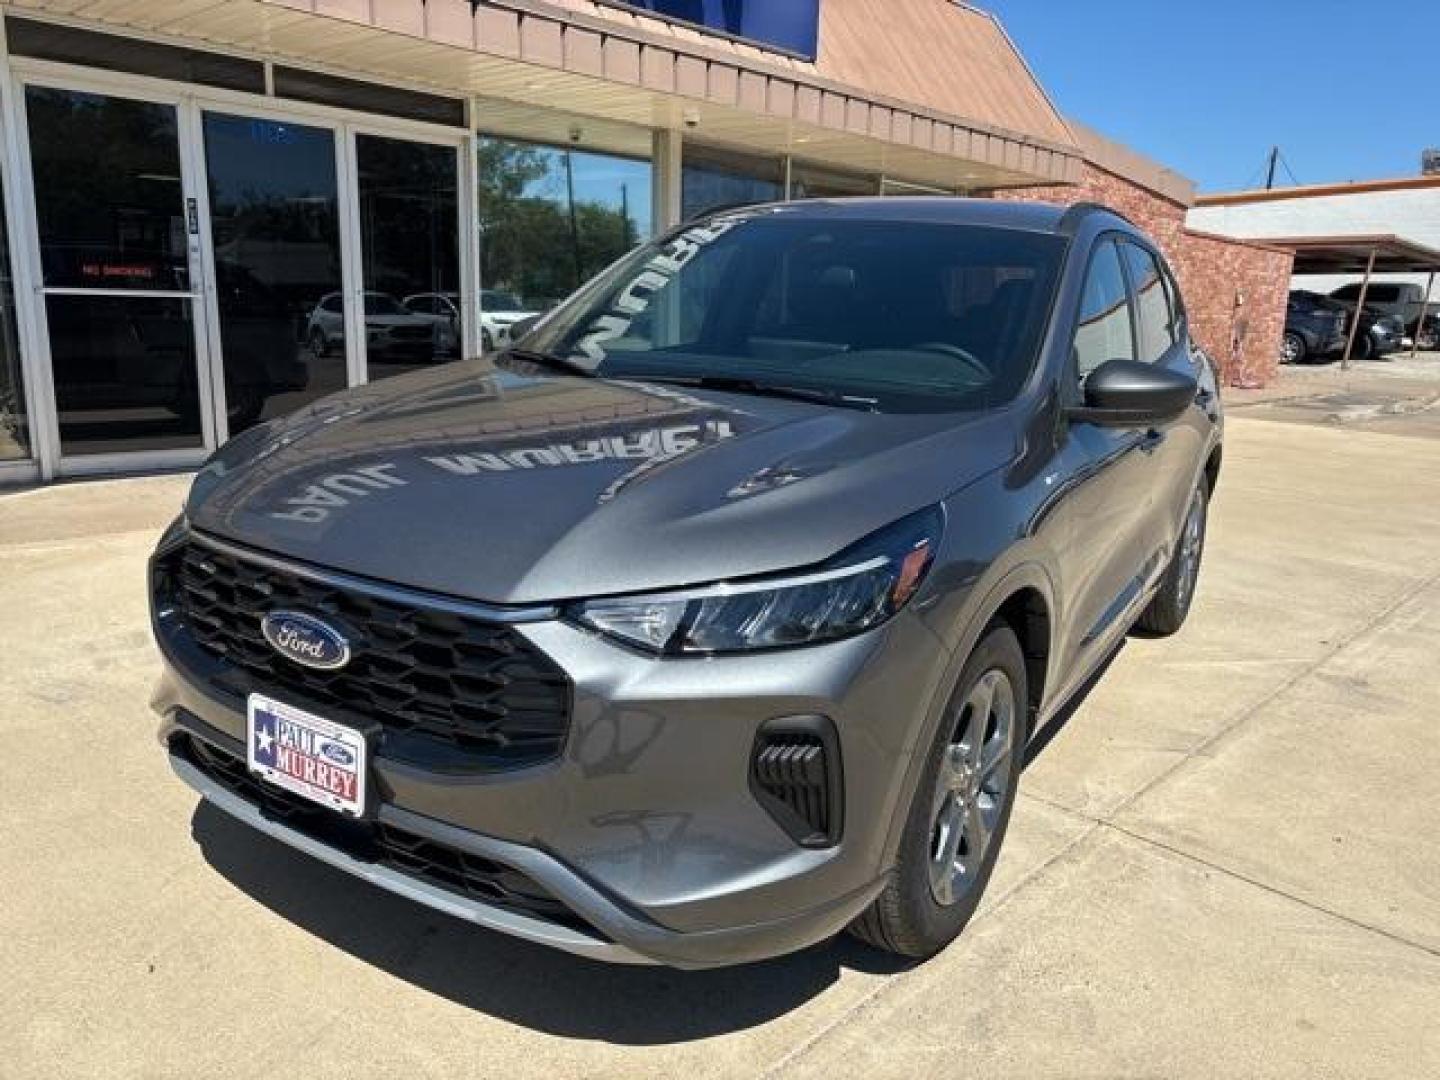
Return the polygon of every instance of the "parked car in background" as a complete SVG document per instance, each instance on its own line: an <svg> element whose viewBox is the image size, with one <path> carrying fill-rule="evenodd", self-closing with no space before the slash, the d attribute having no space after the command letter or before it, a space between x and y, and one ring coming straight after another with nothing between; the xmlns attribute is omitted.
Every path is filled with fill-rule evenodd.
<svg viewBox="0 0 1440 1080"><path fill-rule="evenodd" d="M514 294L501 290L485 289L480 292L480 316L482 349L487 352L493 349L507 347L510 343L510 329L514 324L539 313L535 309L528 307Z"/></svg>
<svg viewBox="0 0 1440 1080"><path fill-rule="evenodd" d="M1427 306L1424 287L1414 283L1372 282L1365 291L1365 306L1380 314L1394 317L1400 321L1405 335L1418 339L1419 348L1434 349L1440 341L1440 305L1432 303ZM1358 301L1362 287L1360 283L1350 283L1331 291L1330 297L1353 306Z"/></svg>
<svg viewBox="0 0 1440 1080"><path fill-rule="evenodd" d="M364 298L367 354L372 358L392 362L422 362L434 358L439 350L436 319L411 312L389 293L366 291ZM345 338L342 296L337 292L322 297L310 314L306 332L306 339L315 357L322 357L343 346Z"/></svg>
<svg viewBox="0 0 1440 1080"><path fill-rule="evenodd" d="M1223 417L1214 369L1193 342L1177 284L1154 244L1125 219L1103 209L945 197L790 202L714 214L640 247L576 293L513 350L362 385L231 440L202 470L151 562L152 619L165 667L154 701L172 769L225 814L370 883L473 923L597 959L708 968L794 952L845 930L892 954L924 959L948 945L976 912L1006 832L1030 740L1102 671L1133 625L1160 636L1180 629L1196 592L1210 496L1220 475Z"/></svg>
<svg viewBox="0 0 1440 1080"><path fill-rule="evenodd" d="M1404 326L1397 316L1384 314L1367 305L1358 315L1359 329L1355 337L1353 357L1361 360L1377 358L1401 350L1405 340ZM1356 317L1354 304L1306 290L1291 291L1290 301L1312 311L1326 307L1341 312L1345 318L1345 337L1329 351L1318 353L1307 352L1303 358L1335 359L1343 354L1348 338L1349 319ZM1287 304L1287 333L1291 326L1291 312ZM1282 339L1282 360L1290 344Z"/></svg>
<svg viewBox="0 0 1440 1080"><path fill-rule="evenodd" d="M454 292L428 292L405 296L401 302L408 312L434 323L438 349L446 355L459 356L462 338L459 294Z"/></svg>
<svg viewBox="0 0 1440 1080"><path fill-rule="evenodd" d="M1344 349L1348 315L1343 306L1316 293L1305 291L1292 291L1288 298L1285 325L1281 348L1281 362L1286 363L1300 363L1308 360L1328 357Z"/></svg>
<svg viewBox="0 0 1440 1080"><path fill-rule="evenodd" d="M1419 325L1412 334L1419 349L1429 351L1440 349L1440 304L1429 304L1427 310Z"/></svg>

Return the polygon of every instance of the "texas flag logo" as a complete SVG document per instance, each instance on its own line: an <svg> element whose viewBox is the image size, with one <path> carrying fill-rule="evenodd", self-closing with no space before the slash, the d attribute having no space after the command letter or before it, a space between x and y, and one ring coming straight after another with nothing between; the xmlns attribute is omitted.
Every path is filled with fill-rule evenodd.
<svg viewBox="0 0 1440 1080"><path fill-rule="evenodd" d="M271 702L251 698L249 713L249 752L251 768L265 779L322 804L359 814L362 804L364 742L359 733L302 712Z"/></svg>

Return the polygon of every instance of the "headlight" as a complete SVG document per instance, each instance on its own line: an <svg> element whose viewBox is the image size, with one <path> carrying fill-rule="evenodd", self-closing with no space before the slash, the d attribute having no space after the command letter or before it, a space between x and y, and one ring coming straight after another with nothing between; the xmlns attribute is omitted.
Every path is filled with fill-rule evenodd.
<svg viewBox="0 0 1440 1080"><path fill-rule="evenodd" d="M932 563L944 523L939 508L931 508L908 517L880 531L817 568L787 576L729 582L696 589L583 602L572 607L570 616L588 627L642 649L661 655L709 655L808 645L852 636L881 624L903 607L918 589Z"/></svg>

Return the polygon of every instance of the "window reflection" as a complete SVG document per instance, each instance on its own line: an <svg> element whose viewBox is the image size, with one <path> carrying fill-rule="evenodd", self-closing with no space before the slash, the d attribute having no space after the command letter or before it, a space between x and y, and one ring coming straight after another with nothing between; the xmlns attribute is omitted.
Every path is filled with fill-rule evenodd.
<svg viewBox="0 0 1440 1080"><path fill-rule="evenodd" d="M487 349L507 342L509 326L531 314L549 309L589 278L648 236L651 217L651 163L582 151L497 139L480 139L478 154L478 209L481 233L481 310L482 346Z"/></svg>
<svg viewBox="0 0 1440 1080"><path fill-rule="evenodd" d="M112 289L187 290L187 251L176 114L173 106L32 85L25 91L44 284L50 287L88 287Z"/></svg>
<svg viewBox="0 0 1440 1080"><path fill-rule="evenodd" d="M686 144L683 151L682 172L682 219L687 221L715 208L776 201L784 198L781 162L777 159L756 158L705 147Z"/></svg>
<svg viewBox="0 0 1440 1080"><path fill-rule="evenodd" d="M361 134L356 137L361 238L368 373L372 380L459 356L461 343L457 161L455 148Z"/></svg>
<svg viewBox="0 0 1440 1080"><path fill-rule="evenodd" d="M205 113L204 132L226 398L230 435L347 385L343 324L340 314L341 265L334 135L326 129L245 117Z"/></svg>
<svg viewBox="0 0 1440 1080"><path fill-rule="evenodd" d="M201 425L191 301L187 299L78 294L46 297L51 356L62 453L68 455L118 451L193 448L201 445Z"/></svg>
<svg viewBox="0 0 1440 1080"><path fill-rule="evenodd" d="M796 162L792 165L790 199L852 197L878 194L879 186L877 179L872 176L834 172Z"/></svg>

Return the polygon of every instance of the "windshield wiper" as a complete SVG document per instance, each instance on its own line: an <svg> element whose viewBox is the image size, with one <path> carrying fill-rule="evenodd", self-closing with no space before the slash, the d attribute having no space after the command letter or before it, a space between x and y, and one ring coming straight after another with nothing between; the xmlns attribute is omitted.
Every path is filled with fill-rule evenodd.
<svg viewBox="0 0 1440 1080"><path fill-rule="evenodd" d="M555 354L537 350L509 348L502 350L500 360L509 358L557 372L589 378L596 377L594 372L581 366L574 361Z"/></svg>
<svg viewBox="0 0 1440 1080"><path fill-rule="evenodd" d="M637 373L625 376L635 381L687 386L761 396L775 397L872 412L877 411L878 399L843 394L837 391L772 383L745 377L714 375L689 376L675 375L652 375Z"/></svg>

